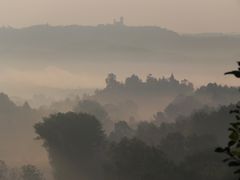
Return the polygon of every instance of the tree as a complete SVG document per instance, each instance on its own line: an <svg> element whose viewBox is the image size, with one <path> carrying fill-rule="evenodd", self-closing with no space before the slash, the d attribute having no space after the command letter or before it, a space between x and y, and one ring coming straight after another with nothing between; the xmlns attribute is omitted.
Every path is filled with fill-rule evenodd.
<svg viewBox="0 0 240 180"><path fill-rule="evenodd" d="M151 146L146 145L145 143L137 139L130 139L124 138L118 143L113 143L110 149L109 156L109 163L106 169L108 176L106 179L113 180L111 179L126 180L150 180L169 179L169 180L173 179L177 179L178 175L175 171L175 166L171 162L167 160L162 152L158 148Z"/></svg>
<svg viewBox="0 0 240 180"><path fill-rule="evenodd" d="M142 80L136 75L134 74L130 77L126 78L125 82L125 86L128 88L133 89L141 88L142 82Z"/></svg>
<svg viewBox="0 0 240 180"><path fill-rule="evenodd" d="M104 123L105 120L106 122L109 118L108 115L103 106L99 103L95 101L91 100L83 100L78 103L78 104L74 109L75 112L80 113L86 113L90 114L94 116Z"/></svg>
<svg viewBox="0 0 240 180"><path fill-rule="evenodd" d="M161 133L159 126L158 128L155 124L148 122L140 122L138 125L136 132L136 138L140 139L141 140L148 145L155 146L153 145L158 145L160 142L161 137L162 139L162 131Z"/></svg>
<svg viewBox="0 0 240 180"><path fill-rule="evenodd" d="M157 112L157 113L153 115L153 123L157 126L159 126L163 123L168 121L168 120L166 116L163 112Z"/></svg>
<svg viewBox="0 0 240 180"><path fill-rule="evenodd" d="M8 169L8 168L4 161L0 161L0 180L6 180L7 179Z"/></svg>
<svg viewBox="0 0 240 180"><path fill-rule="evenodd" d="M78 104L74 109L75 112L80 113L86 113L95 116L100 122L104 128L104 129L106 132L110 132L112 130L113 126L113 124L108 114L104 108L101 104L95 101L91 100L83 100L78 103Z"/></svg>
<svg viewBox="0 0 240 180"><path fill-rule="evenodd" d="M236 119L235 121L230 123L230 127L228 130L230 131L229 140L228 144L224 147L217 147L215 151L219 153L223 153L227 155L228 156L227 158L223 160L223 162L228 163L229 166L234 168L235 169L234 174L238 174L240 180L240 106L238 105L236 105L236 109L231 111L230 113L233 114L235 114Z"/></svg>
<svg viewBox="0 0 240 180"><path fill-rule="evenodd" d="M111 141L118 142L125 137L128 138L132 138L134 135L134 130L130 127L129 126L127 122L123 121L118 121L120 122L115 123L114 131L111 132L109 136L109 138Z"/></svg>
<svg viewBox="0 0 240 180"><path fill-rule="evenodd" d="M117 76L115 74L111 73L109 74L108 75L108 76L105 81L106 81L106 83L107 89L111 89L116 88L121 84L117 81Z"/></svg>
<svg viewBox="0 0 240 180"><path fill-rule="evenodd" d="M224 147L218 147L215 151L219 153L223 153L227 155L228 157L222 161L228 163L229 166L234 168L235 169L234 174L237 174L240 180L240 106L238 105L237 104L235 109L230 111L230 114L234 114L235 116L235 121L230 123L230 127L228 130L230 131L229 140L228 144ZM224 75L233 74L238 78L240 78L240 76L235 75L238 74L240 74L240 68L238 68L238 70L226 73ZM239 67L240 66L240 62L238 62Z"/></svg>
<svg viewBox="0 0 240 180"><path fill-rule="evenodd" d="M180 170L185 173L184 179L191 180L233 180L233 176L229 170L229 169L225 167L225 165L221 163L221 157L217 156L212 150L213 149L209 149L191 155L187 157L186 158L183 163L182 162L179 166Z"/></svg>
<svg viewBox="0 0 240 180"><path fill-rule="evenodd" d="M32 165L24 165L23 167L22 165L21 172L22 170L21 178L24 180L44 180L43 173L42 175L41 171L34 166Z"/></svg>
<svg viewBox="0 0 240 180"><path fill-rule="evenodd" d="M49 154L49 159L54 171L55 178L58 180L67 180L65 179L77 180L82 178L85 179L95 179L99 176L98 172L100 172L100 163L101 153L104 146L105 140L105 136L100 123L94 116L82 113L77 114L77 113L70 112L68 113L60 113L52 115L41 122L35 125L35 129L39 139L43 140L43 144Z"/></svg>
<svg viewBox="0 0 240 180"><path fill-rule="evenodd" d="M185 157L186 156L185 143L185 137L180 133L171 133L166 136L166 137L162 139L160 145L160 149L166 154L168 158L177 163L181 162Z"/></svg>

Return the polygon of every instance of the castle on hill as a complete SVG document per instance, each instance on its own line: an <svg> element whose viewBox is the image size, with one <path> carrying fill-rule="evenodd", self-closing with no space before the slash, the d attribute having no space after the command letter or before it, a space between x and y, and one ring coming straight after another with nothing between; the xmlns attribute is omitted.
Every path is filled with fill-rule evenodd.
<svg viewBox="0 0 240 180"><path fill-rule="evenodd" d="M115 19L113 21L113 25L116 26L125 26L124 21L124 17L120 17L119 21Z"/></svg>

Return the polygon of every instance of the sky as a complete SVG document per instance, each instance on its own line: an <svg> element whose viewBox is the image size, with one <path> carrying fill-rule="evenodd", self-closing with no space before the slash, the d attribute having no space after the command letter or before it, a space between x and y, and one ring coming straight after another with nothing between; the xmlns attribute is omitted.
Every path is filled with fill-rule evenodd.
<svg viewBox="0 0 240 180"><path fill-rule="evenodd" d="M240 33L240 0L0 0L0 26L5 26L20 27L29 26L35 24L43 24L48 23L52 25L67 25L71 24L88 25L111 23L113 19L124 15L126 24L131 25L154 25L163 27L182 33L218 32L224 32L231 33L233 32Z"/></svg>

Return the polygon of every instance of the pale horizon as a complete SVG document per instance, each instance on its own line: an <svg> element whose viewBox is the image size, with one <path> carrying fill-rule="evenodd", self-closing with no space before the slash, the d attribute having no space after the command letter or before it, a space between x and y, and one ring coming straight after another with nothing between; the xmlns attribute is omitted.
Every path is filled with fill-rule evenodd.
<svg viewBox="0 0 240 180"><path fill-rule="evenodd" d="M233 33L240 33L240 26L239 22L240 14L240 4L239 0L204 0L200 1L194 0L183 0L180 2L176 0L168 1L170 0L150 0L147 4L144 0L138 1L134 0L130 1L124 0L120 1L106 0L102 0L101 2L94 0L80 0L82 1L72 0L65 1L63 0L44 0L40 1L26 0L19 1L13 0L0 0L0 26L9 26L19 28L38 24L65 25L70 25L74 24L79 25L95 25L112 23L114 18L125 17L126 25L135 26L159 26L181 33L206 33L210 32Z"/></svg>

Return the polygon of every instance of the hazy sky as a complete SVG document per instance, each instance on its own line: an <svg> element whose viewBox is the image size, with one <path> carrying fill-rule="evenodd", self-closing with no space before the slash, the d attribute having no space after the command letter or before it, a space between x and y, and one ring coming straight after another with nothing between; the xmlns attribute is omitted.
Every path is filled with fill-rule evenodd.
<svg viewBox="0 0 240 180"><path fill-rule="evenodd" d="M32 24L40 24L47 23L55 25L79 24L88 25L93 25L103 23L111 23L113 18L124 16L126 20L126 24L133 25L156 25L161 26L180 32L240 32L240 0L0 0L0 25L8 25L16 27L28 26Z"/></svg>

